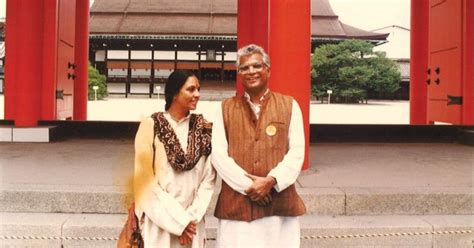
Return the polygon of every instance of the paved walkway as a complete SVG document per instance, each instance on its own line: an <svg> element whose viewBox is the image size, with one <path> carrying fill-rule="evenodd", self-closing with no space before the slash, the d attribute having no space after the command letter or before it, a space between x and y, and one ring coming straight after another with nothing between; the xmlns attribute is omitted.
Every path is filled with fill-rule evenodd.
<svg viewBox="0 0 474 248"><path fill-rule="evenodd" d="M310 147L310 168L302 174L298 180L299 187L308 188L332 188L337 187L346 188L426 188L453 187L472 188L474 177L474 147L452 144L349 144L315 144ZM51 187L62 189L69 187L76 188L86 187L92 190L107 189L125 189L133 172L133 140L96 140L74 139L53 143L0 143L1 156L0 157L0 180L3 187Z"/></svg>
<svg viewBox="0 0 474 248"><path fill-rule="evenodd" d="M409 124L409 105L408 101L377 101L373 100L366 104L328 104L312 103L310 106L310 123L329 124ZM138 121L144 116L148 116L152 113L158 111L163 110L165 103L163 97L159 98L150 99L146 96L126 98L114 96L110 96L107 100L88 102L88 119L93 120L116 121ZM203 113L206 118L212 121L215 113L220 105L220 101L211 101L201 100L198 105L196 112ZM4 119L4 96L0 94L0 119ZM210 95L215 93L206 93Z"/></svg>

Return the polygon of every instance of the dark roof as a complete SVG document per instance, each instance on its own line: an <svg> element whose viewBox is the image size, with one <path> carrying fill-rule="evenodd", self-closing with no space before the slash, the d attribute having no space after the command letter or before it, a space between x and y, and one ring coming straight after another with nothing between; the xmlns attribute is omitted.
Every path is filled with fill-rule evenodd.
<svg viewBox="0 0 474 248"><path fill-rule="evenodd" d="M157 0L153 1L147 0L95 0L91 8L90 27L90 34L95 35L105 34L150 35L228 35L235 36L237 32L237 0ZM334 12L328 0L312 0L312 37L318 39L348 39L353 38L357 39L385 41L389 34L383 34L366 31L342 23Z"/></svg>

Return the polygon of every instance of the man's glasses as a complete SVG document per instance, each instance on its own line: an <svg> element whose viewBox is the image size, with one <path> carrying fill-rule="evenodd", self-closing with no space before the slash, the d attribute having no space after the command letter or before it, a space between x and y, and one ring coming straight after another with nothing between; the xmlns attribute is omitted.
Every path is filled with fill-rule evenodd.
<svg viewBox="0 0 474 248"><path fill-rule="evenodd" d="M260 72L265 66L265 64L263 63L255 63L253 64L249 64L240 66L238 69L239 73L245 74L250 72L251 68L253 68L253 71L256 72Z"/></svg>

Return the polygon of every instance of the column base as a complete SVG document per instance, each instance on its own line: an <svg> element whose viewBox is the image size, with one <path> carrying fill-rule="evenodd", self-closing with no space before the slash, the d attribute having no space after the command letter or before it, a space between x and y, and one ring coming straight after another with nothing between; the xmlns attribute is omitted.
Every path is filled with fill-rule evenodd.
<svg viewBox="0 0 474 248"><path fill-rule="evenodd" d="M51 142L57 140L58 127L54 126L46 126L26 128L22 128L10 126L2 126L0 129L0 142L39 142L46 143Z"/></svg>

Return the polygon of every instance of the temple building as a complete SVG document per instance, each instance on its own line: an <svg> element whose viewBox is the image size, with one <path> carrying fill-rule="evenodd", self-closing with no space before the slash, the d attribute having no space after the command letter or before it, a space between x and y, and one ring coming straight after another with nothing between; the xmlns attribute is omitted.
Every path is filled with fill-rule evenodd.
<svg viewBox="0 0 474 248"><path fill-rule="evenodd" d="M90 44L89 57L91 64L107 77L107 82L110 94L122 94L126 97L130 94L147 94L151 97L155 93L157 88L174 69L186 69L193 70L203 82L235 83L236 69L235 65L237 45L237 0L205 0L197 1L175 0L149 1L145 4L137 0L95 0L90 11ZM364 31L341 22L332 9L329 0L312 0L311 50L322 44L332 43L347 39L358 39L365 40L377 45L387 42L388 33L379 33Z"/></svg>

